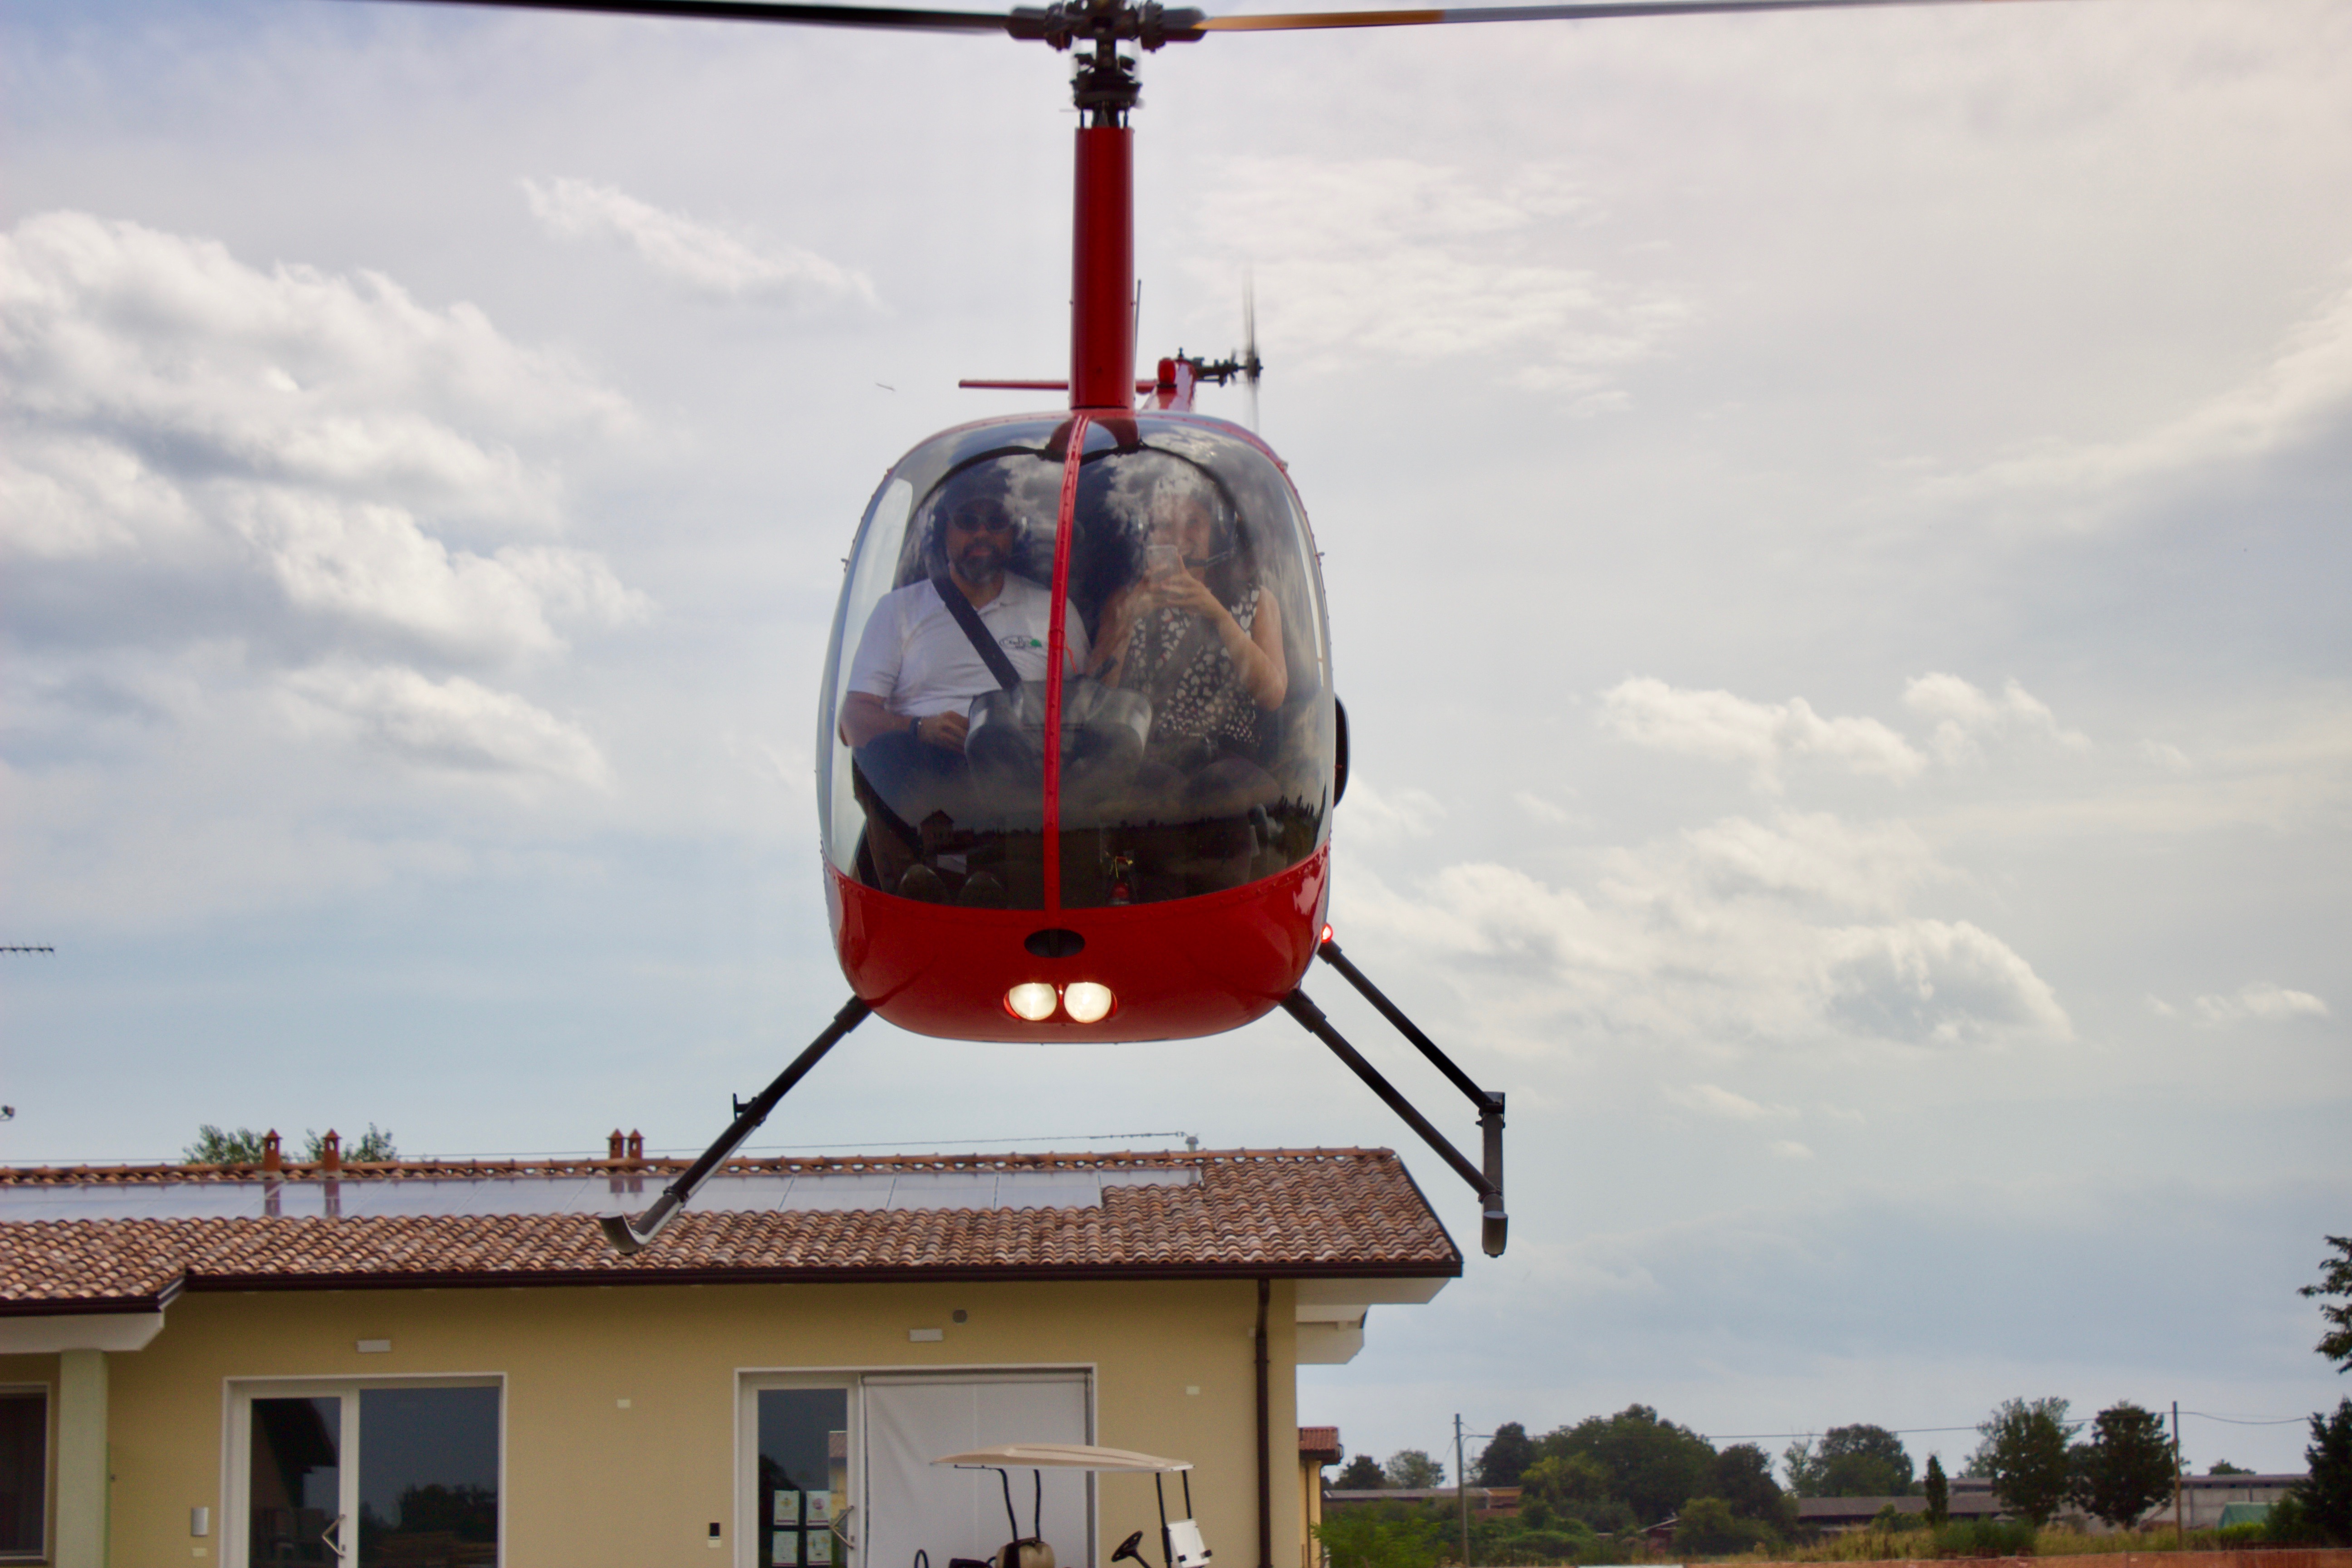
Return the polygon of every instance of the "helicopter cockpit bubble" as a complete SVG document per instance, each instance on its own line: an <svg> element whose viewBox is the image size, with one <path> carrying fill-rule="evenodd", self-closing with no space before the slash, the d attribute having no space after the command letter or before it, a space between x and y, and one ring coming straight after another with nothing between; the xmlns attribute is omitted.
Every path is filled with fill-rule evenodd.
<svg viewBox="0 0 2352 1568"><path fill-rule="evenodd" d="M978 908L1105 908L1223 891L1283 871L1313 855L1328 835L1334 731L1325 620L1312 546L1288 481L1260 445L1227 426L1190 416L1145 414L1088 422L1074 454L1066 417L998 420L947 433L913 450L886 476L859 532L835 624L822 721L821 812L828 859L845 877L887 894Z"/></svg>

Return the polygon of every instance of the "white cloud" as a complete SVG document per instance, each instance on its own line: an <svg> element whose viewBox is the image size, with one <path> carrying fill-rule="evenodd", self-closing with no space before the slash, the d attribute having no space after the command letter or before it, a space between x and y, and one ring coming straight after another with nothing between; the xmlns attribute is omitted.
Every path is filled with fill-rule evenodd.
<svg viewBox="0 0 2352 1568"><path fill-rule="evenodd" d="M2069 751L2087 751L2092 743L2083 732L2060 726L2051 710L2011 679L1997 699L1956 675L1931 672L1907 682L1903 699L1906 706L1923 716L1937 721L1930 743L1939 759L1950 764L1981 758L1981 742L1990 738L2021 732L2043 738Z"/></svg>
<svg viewBox="0 0 2352 1568"><path fill-rule="evenodd" d="M1888 914L1900 909L1916 888L1953 878L1918 833L1899 821L1855 826L1829 814L1782 813L1769 825L1742 817L1727 818L1682 834L1687 849L1686 874L1717 893L1733 896L1746 889L1815 899L1835 908Z"/></svg>
<svg viewBox="0 0 2352 1568"><path fill-rule="evenodd" d="M1502 352L1511 384L1530 391L1582 393L1584 412L1622 403L1606 385L1623 368L1650 357L1693 315L1685 300L1656 288L1634 291L1605 281L1597 270L1561 263L1560 229L1584 216L1590 199L1557 170L1528 167L1503 180L1470 179L1445 164L1400 158L1342 160L1250 155L1227 161L1197 227L1212 243L1261 260L1255 274L1265 320L1280 322L1283 354L1305 374L1343 368L1375 352L1382 362L1431 361Z"/></svg>
<svg viewBox="0 0 2352 1568"><path fill-rule="evenodd" d="M1576 819L1572 813L1529 790L1516 790L1511 796L1513 802L1538 822L1557 826L1570 826Z"/></svg>
<svg viewBox="0 0 2352 1568"><path fill-rule="evenodd" d="M549 621L550 614L598 626L626 624L650 613L646 597L622 586L601 558L558 546L510 547L489 557L449 547L426 534L413 517L399 508L340 503L329 498L267 489L237 495L223 509L255 547L291 606L356 631L393 631L448 659L499 661L562 647Z"/></svg>
<svg viewBox="0 0 2352 1568"><path fill-rule="evenodd" d="M574 178L558 178L544 184L526 178L520 182L533 216L551 235L565 240L606 239L624 243L657 273L698 293L728 299L777 299L802 305L849 302L872 307L878 302L870 279L798 246L776 244L758 247L717 226L665 211L611 186Z"/></svg>
<svg viewBox="0 0 2352 1568"><path fill-rule="evenodd" d="M1687 1086L1668 1086L1664 1091L1668 1100L1685 1108L1727 1120L1749 1121L1789 1118L1797 1114L1792 1107L1767 1105L1710 1083L1699 1083Z"/></svg>
<svg viewBox="0 0 2352 1568"><path fill-rule="evenodd" d="M1792 758L1824 757L1855 773L1903 781L1917 775L1927 758L1893 729L1872 718L1822 718L1801 698L1777 704L1754 702L1726 691L1678 689L1650 677L1626 679L1602 694L1600 721L1605 729L1637 744L1707 760L1748 764L1757 788L1777 793L1782 786L1782 771Z"/></svg>
<svg viewBox="0 0 2352 1568"><path fill-rule="evenodd" d="M2336 432L2352 410L2352 285L2342 286L2293 330L2252 375L2171 419L2116 441L2051 446L1987 465L1973 474L1947 477L1930 485L1931 493L1958 500L2009 494L2030 506L2033 520L2086 526L2105 519L2117 503L2156 483L2200 468L2266 458Z"/></svg>
<svg viewBox="0 0 2352 1568"><path fill-rule="evenodd" d="M1342 808L1347 817L1334 827L1346 832L1353 841L1364 844L1381 844L1430 836L1447 811L1434 795L1409 786L1392 793L1381 791L1360 778L1352 781Z"/></svg>
<svg viewBox="0 0 2352 1568"><path fill-rule="evenodd" d="M219 244L69 211L26 217L0 239L0 359L10 374L14 457L98 510L135 478L125 458L181 487L217 480L289 486L420 506L478 521L544 529L556 520L558 489L551 471L523 461L510 443L517 437L572 428L616 433L632 423L626 404L560 359L509 342L470 305L429 310L379 273L342 277L283 263L267 273L242 263ZM25 542L58 543L55 521Z"/></svg>
<svg viewBox="0 0 2352 1568"><path fill-rule="evenodd" d="M1969 922L1909 920L1888 925L1852 928L1826 934L1826 974L1829 1013L1870 1036L1923 1045L1988 1044L2020 1036L2063 1041L2072 1037L2072 1026L2051 989L2015 952Z"/></svg>
<svg viewBox="0 0 2352 1568"><path fill-rule="evenodd" d="M1794 1141L1783 1140L1773 1142L1769 1146L1770 1152L1778 1157L1796 1161L1810 1161L1815 1157L1813 1151L1804 1144Z"/></svg>
<svg viewBox="0 0 2352 1568"><path fill-rule="evenodd" d="M604 789L611 785L611 769L586 732L509 693L492 690L460 676L436 682L408 668L330 666L295 673L286 687L310 717L347 725L362 742L381 749L412 765L436 771L502 776L519 782L551 781Z"/></svg>
<svg viewBox="0 0 2352 1568"><path fill-rule="evenodd" d="M2271 983L2252 983L2229 995L2207 994L2198 996L2191 1005L2200 1023L2216 1026L2242 1021L2282 1022L2303 1018L2322 1018L2333 1016L2324 1000L2310 993L2288 989Z"/></svg>
<svg viewBox="0 0 2352 1568"><path fill-rule="evenodd" d="M2074 1030L2055 994L2024 958L1979 927L1905 913L1911 893L1951 875L1900 825L1851 828L1828 817L1794 816L1776 825L1733 819L1640 848L1612 851L1589 887L1552 886L1512 866L1459 863L1395 889L1359 865L1340 886L1339 914L1358 936L1384 940L1447 976L1497 1042L1540 1053L1556 1049L1563 1021L1636 1037L1677 1039L1719 1053L1760 1046L1888 1045L1941 1049L2068 1040Z"/></svg>
<svg viewBox="0 0 2352 1568"><path fill-rule="evenodd" d="M484 674L562 652L568 636L644 621L652 606L597 554L560 543L562 483L546 451L575 438L611 442L635 428L629 405L561 358L512 343L473 307L425 308L383 275L247 266L216 243L70 212L47 212L0 236L0 363L12 384L0 460L0 551L13 555L18 604L71 603L71 617L17 616L8 635L42 658L50 691L141 688L201 645L236 648L223 678L299 692L304 706L347 721L307 731L358 739L444 768L602 782L605 763L583 734L515 697L464 678L437 681L405 666L416 662ZM320 673L320 649L331 647L376 674ZM484 547L452 539L457 530L531 540ZM125 669L119 656L148 658L155 670Z"/></svg>

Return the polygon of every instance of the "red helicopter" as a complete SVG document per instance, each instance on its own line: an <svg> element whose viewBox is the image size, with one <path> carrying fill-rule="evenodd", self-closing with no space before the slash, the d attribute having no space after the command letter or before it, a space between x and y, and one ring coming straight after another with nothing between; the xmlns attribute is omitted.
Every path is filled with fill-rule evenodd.
<svg viewBox="0 0 2352 1568"><path fill-rule="evenodd" d="M1375 1090L1482 1198L1484 1251L1504 1251L1503 1094L1478 1087L1341 952L1328 923L1331 816L1348 786L1348 720L1335 695L1319 567L1305 510L1278 457L1247 427L1194 411L1194 387L1260 376L1255 342L1223 362L1177 354L1136 378L1132 112L1139 99L1135 54L1227 32L1820 9L1961 0L1679 0L1213 17L1147 0L1071 0L995 14L741 0L430 0L513 8L849 27L1003 34L1075 52L1076 154L1071 345L1067 380L962 384L1067 393L1066 409L965 424L923 441L890 468L866 510L847 563L819 700L818 795L828 914L852 1000L643 1215L602 1218L610 1245L626 1254L648 1245L833 1046L871 1014L921 1035L984 1041L1129 1042L1206 1037L1285 1008ZM1343 1037L1299 986L1315 957L1329 963L1473 1102L1482 1132L1482 1159L1471 1161Z"/></svg>

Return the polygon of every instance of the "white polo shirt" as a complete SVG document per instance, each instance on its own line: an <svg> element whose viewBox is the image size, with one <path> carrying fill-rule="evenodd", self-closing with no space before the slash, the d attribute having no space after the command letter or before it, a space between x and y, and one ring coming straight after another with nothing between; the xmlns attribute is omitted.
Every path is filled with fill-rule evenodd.
<svg viewBox="0 0 2352 1568"><path fill-rule="evenodd" d="M873 695L895 712L918 719L950 710L963 712L972 698L999 689L999 683L931 583L928 579L891 592L879 602L866 623L852 661L848 690ZM997 596L977 610L982 625L1003 648L1016 671L1024 681L1046 678L1051 592L1009 572ZM1066 675L1083 669L1089 657L1090 643L1081 617L1073 611L1066 618Z"/></svg>

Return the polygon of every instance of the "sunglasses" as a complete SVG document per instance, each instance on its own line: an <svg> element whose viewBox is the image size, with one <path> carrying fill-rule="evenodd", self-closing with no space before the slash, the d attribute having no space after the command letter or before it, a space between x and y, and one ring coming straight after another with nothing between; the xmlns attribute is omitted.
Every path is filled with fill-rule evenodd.
<svg viewBox="0 0 2352 1568"><path fill-rule="evenodd" d="M949 516L949 525L963 532L1009 532L1016 527L1016 521L1004 507L995 503L978 503L959 508Z"/></svg>

